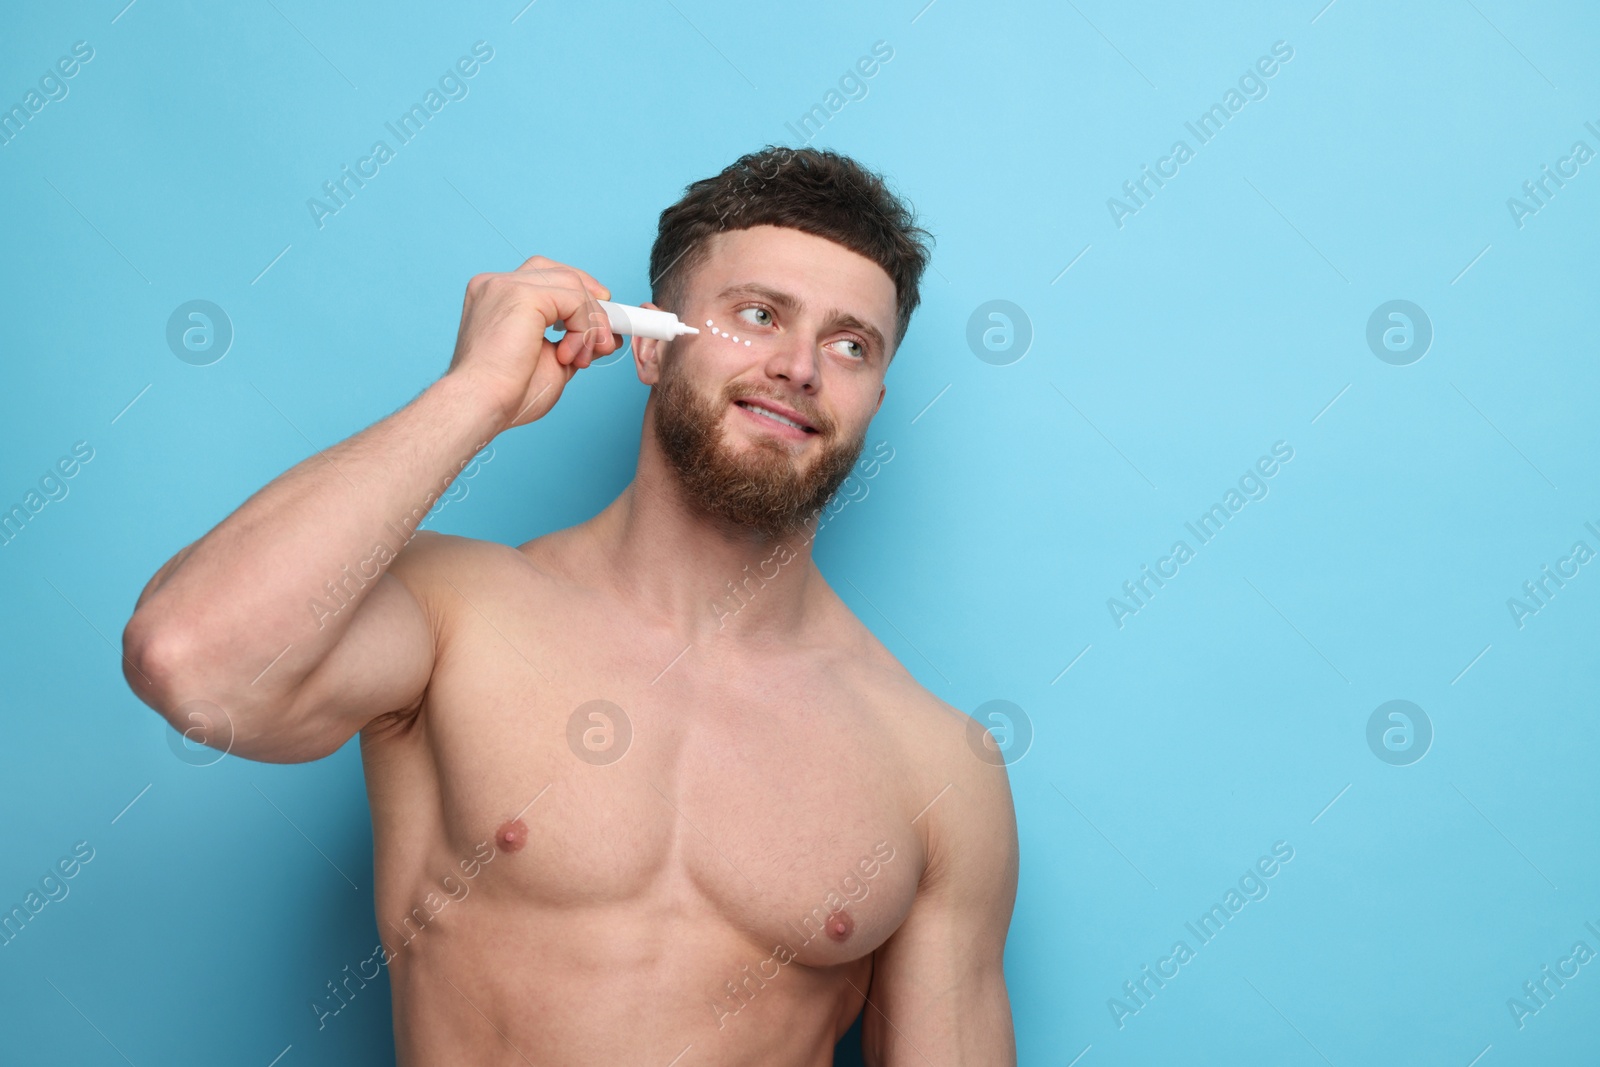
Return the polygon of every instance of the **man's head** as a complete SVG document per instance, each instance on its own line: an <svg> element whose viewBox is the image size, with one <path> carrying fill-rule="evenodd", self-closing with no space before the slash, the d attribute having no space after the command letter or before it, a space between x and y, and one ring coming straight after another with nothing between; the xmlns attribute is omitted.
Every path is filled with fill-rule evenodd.
<svg viewBox="0 0 1600 1067"><path fill-rule="evenodd" d="M694 505L726 521L772 538L797 529L820 510L851 470L884 394L883 376L919 302L918 285L928 260L930 234L914 225L912 212L875 176L844 156L812 149L771 148L739 159L717 176L691 184L684 198L663 212L651 259L654 301L701 331L670 343L635 339L635 359L642 382L655 386L647 413L657 444ZM755 412L758 407L803 425L798 429Z"/></svg>

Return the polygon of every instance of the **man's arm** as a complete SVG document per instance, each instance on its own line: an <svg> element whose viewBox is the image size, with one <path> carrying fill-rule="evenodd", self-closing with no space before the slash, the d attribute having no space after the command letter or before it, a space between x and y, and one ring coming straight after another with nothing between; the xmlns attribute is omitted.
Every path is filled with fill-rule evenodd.
<svg viewBox="0 0 1600 1067"><path fill-rule="evenodd" d="M514 272L476 275L467 286L457 347L448 372L404 409L280 475L160 569L142 593L124 633L124 674L134 692L188 736L250 759L297 763L332 753L377 715L417 708L433 668L434 636L429 616L401 580L387 572L427 513L472 456L500 431L543 417L577 370L619 346L593 300L611 294L585 273L536 256ZM557 345L544 338L546 326L559 322L569 330Z"/></svg>
<svg viewBox="0 0 1600 1067"><path fill-rule="evenodd" d="M1019 854L1014 811L1005 765L981 761L962 741L950 761L951 791L928 810L928 863L911 910L899 929L875 954L874 974L863 1014L863 1046L866 1062L874 1067L1015 1067L1016 1053L1010 1006L1003 971L1003 952L1016 894Z"/></svg>

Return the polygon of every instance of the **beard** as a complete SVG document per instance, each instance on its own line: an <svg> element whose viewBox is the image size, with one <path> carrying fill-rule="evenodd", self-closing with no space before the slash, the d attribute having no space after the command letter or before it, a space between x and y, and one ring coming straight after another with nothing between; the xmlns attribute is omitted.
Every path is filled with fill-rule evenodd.
<svg viewBox="0 0 1600 1067"><path fill-rule="evenodd" d="M729 448L724 420L736 396L757 397L764 395L730 382L713 398L702 396L681 366L683 356L668 349L661 362L661 377L655 392L654 432L660 449L677 475L685 498L696 509L771 540L800 529L806 521L820 512L851 471L864 446L865 426L855 438L835 440L836 426L822 414L809 418L823 444L822 453L804 470L797 468L793 447L776 440L756 437L743 451Z"/></svg>

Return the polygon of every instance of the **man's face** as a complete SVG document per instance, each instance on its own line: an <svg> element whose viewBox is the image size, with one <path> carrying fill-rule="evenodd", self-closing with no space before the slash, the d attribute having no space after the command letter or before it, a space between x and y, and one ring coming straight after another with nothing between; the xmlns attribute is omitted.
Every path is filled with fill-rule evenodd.
<svg viewBox="0 0 1600 1067"><path fill-rule="evenodd" d="M772 538L797 530L833 495L860 456L869 422L881 404L896 318L894 281L876 263L831 241L788 228L764 225L715 235L709 257L690 279L679 318L701 331L670 343L635 343L641 380L656 386L652 399L656 440L692 503L709 513ZM800 428L758 412L759 408L785 416Z"/></svg>

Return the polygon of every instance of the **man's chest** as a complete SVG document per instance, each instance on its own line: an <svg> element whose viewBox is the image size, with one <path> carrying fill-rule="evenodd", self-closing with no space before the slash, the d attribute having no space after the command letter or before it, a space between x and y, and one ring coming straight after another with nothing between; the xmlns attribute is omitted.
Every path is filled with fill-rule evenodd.
<svg viewBox="0 0 1600 1067"><path fill-rule="evenodd" d="M501 647L457 656L436 675L422 725L438 771L446 836L465 855L486 838L495 852L487 868L496 894L547 908L657 910L664 922L729 926L768 951L781 942L801 963L821 965L857 959L881 945L906 916L922 872L924 847L913 823L916 791L883 694L859 683L835 659L796 657L744 662L716 647L671 649L637 635L540 633L532 629L489 636Z"/></svg>

